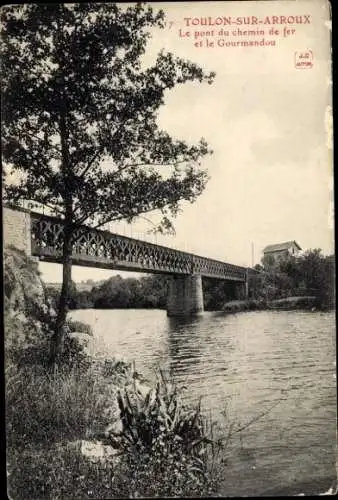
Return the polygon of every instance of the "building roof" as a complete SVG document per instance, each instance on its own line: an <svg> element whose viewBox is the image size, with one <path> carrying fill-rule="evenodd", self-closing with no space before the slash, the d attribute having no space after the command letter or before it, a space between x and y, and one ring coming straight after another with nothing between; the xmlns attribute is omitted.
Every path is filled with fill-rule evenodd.
<svg viewBox="0 0 338 500"><path fill-rule="evenodd" d="M294 241L290 241L282 243L270 245L266 246L263 250L263 253L267 253L272 252L287 250L292 247L295 246L300 250L301 250L301 248L297 243L297 242L293 240Z"/></svg>

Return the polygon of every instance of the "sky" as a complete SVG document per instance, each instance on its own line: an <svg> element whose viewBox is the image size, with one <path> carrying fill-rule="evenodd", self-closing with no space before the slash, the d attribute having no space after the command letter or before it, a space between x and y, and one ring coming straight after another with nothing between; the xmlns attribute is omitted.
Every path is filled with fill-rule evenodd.
<svg viewBox="0 0 338 500"><path fill-rule="evenodd" d="M330 23L328 2L321 0L284 1L171 3L158 5L167 13L167 28L153 32L144 61L148 66L162 48L198 64L206 71L217 72L213 84L190 83L179 86L167 93L165 105L158 116L161 127L176 137L195 144L203 136L215 152L201 164L209 173L210 179L204 192L194 204L184 204L175 222L176 236L151 235L152 223L142 219L130 226L123 223L110 225L111 231L239 265L248 266L260 262L265 245L296 240L303 250L320 247L325 255L334 252L333 221L331 110ZM73 266L73 281L107 279L118 272ZM201 26L201 17L211 24L230 17L232 21L253 16L261 21L259 25ZM46 281L61 281L61 266L40 262L40 269ZM225 46L225 41L275 40L275 46ZM313 67L295 68L295 60L311 51ZM265 31L263 35L243 34L257 29ZM269 35L271 28L279 31L278 35ZM206 47L206 38L215 45ZM224 36L219 33L221 28L229 33ZM205 46L194 46L200 39ZM303 23L296 25L295 16ZM117 273L125 276L136 273Z"/></svg>

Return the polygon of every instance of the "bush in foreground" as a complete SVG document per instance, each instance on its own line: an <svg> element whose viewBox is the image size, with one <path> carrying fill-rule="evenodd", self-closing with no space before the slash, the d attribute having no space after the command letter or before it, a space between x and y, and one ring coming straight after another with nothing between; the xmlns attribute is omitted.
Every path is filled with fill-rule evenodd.
<svg viewBox="0 0 338 500"><path fill-rule="evenodd" d="M211 458L214 448L210 446L216 444L209 437L209 431L208 422L201 412L200 403L193 411L181 405L178 389L169 382L161 371L160 376L155 387L144 395L135 384L132 391L125 390L118 393L118 400L122 429L118 434L112 437L116 444L116 438L119 446L124 452L131 474L132 491L137 491L143 496L183 496L189 495L198 496L210 494L215 487L216 479L215 470L210 470Z"/></svg>

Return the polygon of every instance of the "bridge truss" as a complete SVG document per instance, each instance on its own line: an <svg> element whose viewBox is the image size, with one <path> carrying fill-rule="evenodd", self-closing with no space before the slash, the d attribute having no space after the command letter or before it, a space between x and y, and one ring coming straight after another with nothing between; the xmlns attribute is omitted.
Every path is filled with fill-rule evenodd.
<svg viewBox="0 0 338 500"><path fill-rule="evenodd" d="M199 274L203 276L242 282L246 281L246 268L184 252L174 249L112 233L108 231L93 229L84 225L74 228L74 237L72 259L74 265L87 266L110 269L144 272L171 274ZM62 256L62 239L64 228L63 220L31 211L31 247L32 255L37 256L42 260L50 262L61 262Z"/></svg>

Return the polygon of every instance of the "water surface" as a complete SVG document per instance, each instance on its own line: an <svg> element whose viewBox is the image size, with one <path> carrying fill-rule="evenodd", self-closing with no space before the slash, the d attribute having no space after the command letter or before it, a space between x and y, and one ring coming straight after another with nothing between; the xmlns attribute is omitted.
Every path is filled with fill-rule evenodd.
<svg viewBox="0 0 338 500"><path fill-rule="evenodd" d="M201 397L204 411L211 410L214 419L224 428L232 422L235 427L242 426L244 430L236 433L228 449L229 458L224 471L224 496L246 496L272 494L294 494L310 489L313 493L330 488L335 475L335 445L336 441L335 318L333 313L289 311L261 311L227 315L220 313L205 313L202 317L191 319L168 318L163 310L80 310L72 313L73 317L89 323L93 328L98 350L136 362L136 369L152 381L159 366L168 370L175 381L186 388L183 392L184 400L191 405Z"/></svg>

